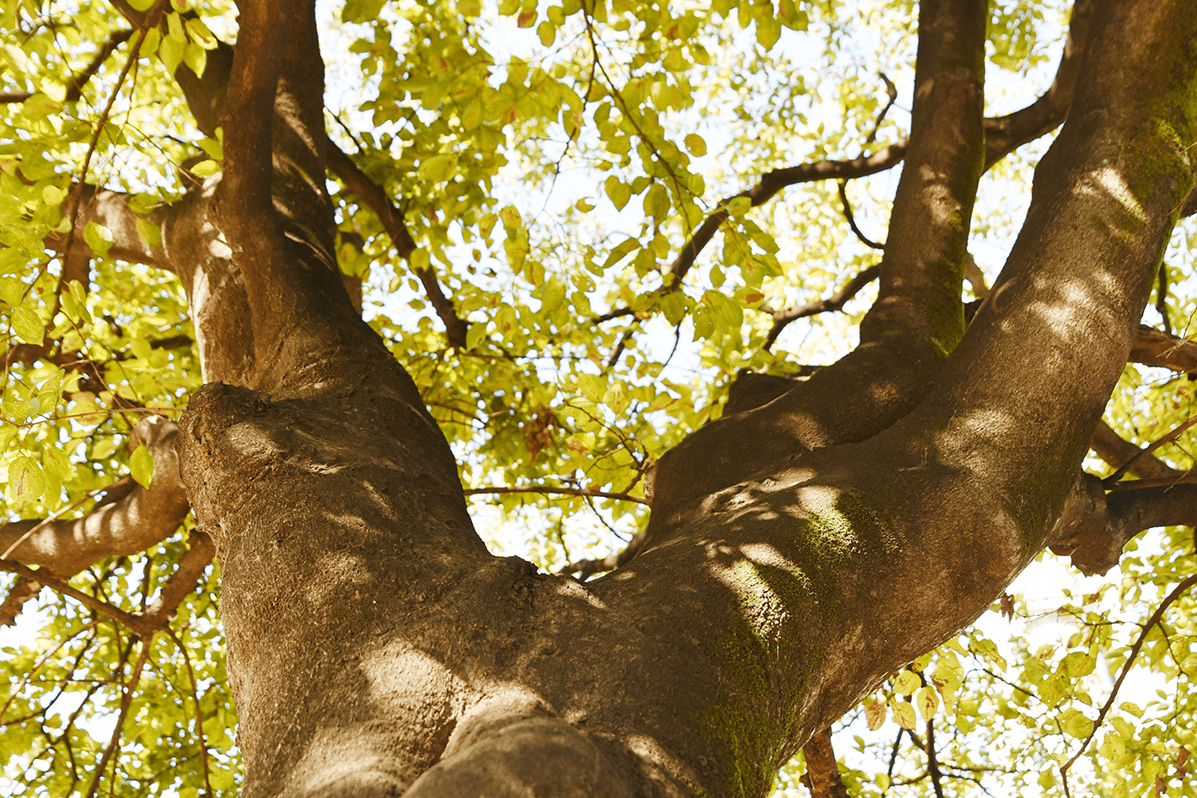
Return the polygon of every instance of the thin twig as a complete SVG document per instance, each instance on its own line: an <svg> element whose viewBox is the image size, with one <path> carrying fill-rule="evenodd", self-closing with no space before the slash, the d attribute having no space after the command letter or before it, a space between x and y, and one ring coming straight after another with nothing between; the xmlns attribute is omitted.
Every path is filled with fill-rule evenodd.
<svg viewBox="0 0 1197 798"><path fill-rule="evenodd" d="M133 695L134 690L140 678L141 672L148 658L152 639L152 634L141 641L141 650L130 677L123 692L121 706L117 717L116 724L109 742L96 769L95 775L87 794L87 798L94 798L105 769L122 736L123 726ZM115 781L115 771L112 779Z"/></svg>
<svg viewBox="0 0 1197 798"><path fill-rule="evenodd" d="M849 300L879 275L879 266L871 266L854 277L838 291L829 298L814 301L792 309L783 311L771 311L766 307L760 308L766 312L772 312L773 324L762 348L768 350L788 324L798 319L825 312L838 311Z"/></svg>
<svg viewBox="0 0 1197 798"><path fill-rule="evenodd" d="M1149 618L1135 642L1106 702L1101 709L1090 732L1074 755L1059 768L1064 777L1073 763L1083 754L1101 726L1119 692L1121 686L1132 667L1139 652L1146 640L1148 634L1155 625L1159 623L1168 607L1178 599L1190 588L1197 584L1197 575L1193 575L1179 583L1160 604Z"/></svg>
<svg viewBox="0 0 1197 798"><path fill-rule="evenodd" d="M81 95L83 88L97 72L109 55L118 47L133 35L132 29L113 32L109 37L99 48L87 66L81 71L72 77L63 101L67 103L77 101ZM34 92L0 92L0 104L11 104L24 102L33 96Z"/></svg>
<svg viewBox="0 0 1197 798"><path fill-rule="evenodd" d="M197 683L188 652L173 629L167 626L163 629L175 644L183 658L188 672L191 696L195 707L196 717L196 732L199 742L201 765L203 771L205 784L209 798L213 798L215 794L210 783L209 774L209 766L206 747L206 741L202 726L202 711L197 690Z"/></svg>
<svg viewBox="0 0 1197 798"><path fill-rule="evenodd" d="M529 493L603 498L626 501L644 505L649 505L646 500L623 493L611 492L582 488L539 486L512 486L510 487L496 487L469 489L464 491L464 495Z"/></svg>
<svg viewBox="0 0 1197 798"><path fill-rule="evenodd" d="M1103 487L1110 490L1139 458L1151 453L1165 444L1174 440L1185 431L1197 423L1197 416L1193 416L1134 455L1111 475L1103 480Z"/></svg>
<svg viewBox="0 0 1197 798"><path fill-rule="evenodd" d="M853 211L846 192L847 181L842 180L838 182L838 192L841 203L843 213L851 229L858 239L867 246L873 249L880 250L884 250L885 246L875 242L866 236L860 229L855 220Z"/></svg>

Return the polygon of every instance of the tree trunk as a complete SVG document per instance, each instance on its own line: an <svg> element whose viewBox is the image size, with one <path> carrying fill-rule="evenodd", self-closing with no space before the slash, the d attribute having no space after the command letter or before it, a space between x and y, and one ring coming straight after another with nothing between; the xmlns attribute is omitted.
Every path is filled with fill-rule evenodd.
<svg viewBox="0 0 1197 798"><path fill-rule="evenodd" d="M222 576L222 613L246 767L245 796L429 796L764 796L779 766L892 672L973 621L1051 538L1104 405L1125 361L1164 246L1194 177L1187 143L1195 140L1197 8L1186 0L1099 2L1069 122L1037 173L1033 206L1003 275L966 332L960 295L971 205L985 160L981 88L986 12L984 0L923 2L912 133L881 270L881 293L855 353L761 406L745 408L698 431L660 463L647 539L633 560L609 575L585 584L489 553L472 527L451 452L406 373L353 310L332 257L334 222L323 176L322 79L311 2L241 5L241 29L224 102L225 172L177 208L163 246L187 284L209 384L192 398L179 433L183 477L201 528L216 540Z"/></svg>

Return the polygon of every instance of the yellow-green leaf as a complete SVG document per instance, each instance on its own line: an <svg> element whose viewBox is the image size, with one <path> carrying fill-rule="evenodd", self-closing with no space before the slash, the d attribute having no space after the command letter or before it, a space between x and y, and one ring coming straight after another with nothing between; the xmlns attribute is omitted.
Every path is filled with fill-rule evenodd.
<svg viewBox="0 0 1197 798"><path fill-rule="evenodd" d="M900 726L905 729L912 730L916 727L917 719L915 709L909 702L903 701L895 701L893 707L895 719Z"/></svg>
<svg viewBox="0 0 1197 798"><path fill-rule="evenodd" d="M12 320L12 330L22 342L40 346L43 342L45 327L41 319L35 311L28 304L22 304L13 311Z"/></svg>
<svg viewBox="0 0 1197 798"><path fill-rule="evenodd" d="M918 709L924 720L929 720L933 717L938 706L939 700L938 696L934 688L930 686L924 686L917 691L915 699Z"/></svg>
<svg viewBox="0 0 1197 798"><path fill-rule="evenodd" d="M145 487L149 487L153 477L153 458L149 451L143 444L139 444L129 458L129 464L130 472L135 481Z"/></svg>
<svg viewBox="0 0 1197 798"><path fill-rule="evenodd" d="M903 670L897 677L894 682L894 692L899 695L907 696L912 694L920 685L920 680L918 675L909 670Z"/></svg>
<svg viewBox="0 0 1197 798"><path fill-rule="evenodd" d="M93 252L100 256L104 256L108 251L114 240L113 235L110 229L103 225L95 222L88 222L85 226L83 233L84 239Z"/></svg>

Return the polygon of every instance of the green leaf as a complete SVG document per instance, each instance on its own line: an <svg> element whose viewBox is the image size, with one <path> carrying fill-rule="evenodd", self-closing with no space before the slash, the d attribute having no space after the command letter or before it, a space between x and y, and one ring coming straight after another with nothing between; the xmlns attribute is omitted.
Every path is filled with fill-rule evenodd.
<svg viewBox="0 0 1197 798"><path fill-rule="evenodd" d="M1069 709L1061 713L1060 719L1062 727L1067 734L1075 738L1081 739L1087 737L1093 727L1093 722L1077 709Z"/></svg>
<svg viewBox="0 0 1197 798"><path fill-rule="evenodd" d="M66 197L68 193L67 189L52 185L46 185L42 190L42 198L44 203L49 206L58 206Z"/></svg>
<svg viewBox="0 0 1197 798"><path fill-rule="evenodd" d="M135 481L145 487L149 487L153 477L153 458L149 451L144 444L139 444L129 457L129 467L131 475Z"/></svg>
<svg viewBox="0 0 1197 798"><path fill-rule="evenodd" d="M219 41L203 22L199 18L193 17L185 19L185 25L188 35L192 42L206 50L210 50L214 49L219 45Z"/></svg>
<svg viewBox="0 0 1197 798"><path fill-rule="evenodd" d="M173 75L184 58L187 41L180 28L179 34L175 35L172 31L167 33L162 39L158 49L158 53L169 74ZM170 19L178 19L173 14Z"/></svg>
<svg viewBox="0 0 1197 798"><path fill-rule="evenodd" d="M46 327L40 317L30 305L23 304L14 309L12 316L12 328L18 339L24 343L40 346L43 342Z"/></svg>
<svg viewBox="0 0 1197 798"><path fill-rule="evenodd" d="M466 336L466 350L471 351L476 349L485 336L488 328L488 324L484 322L474 322L469 325Z"/></svg>
<svg viewBox="0 0 1197 798"><path fill-rule="evenodd" d="M917 720L915 709L909 702L903 701L894 701L893 708L895 719L900 726L905 729L912 730L916 728Z"/></svg>
<svg viewBox="0 0 1197 798"><path fill-rule="evenodd" d="M84 240L95 254L102 257L107 254L114 241L113 234L109 228L96 222L88 222L85 226L83 233Z"/></svg>
<svg viewBox="0 0 1197 798"><path fill-rule="evenodd" d="M583 394L587 398L597 403L601 401L603 396L607 390L607 381L599 376L587 374L580 374L577 376L579 387Z"/></svg>
<svg viewBox="0 0 1197 798"><path fill-rule="evenodd" d="M209 159L200 162L191 167L191 172L197 176L203 178L209 177L218 173L221 171L221 165L213 160Z"/></svg>
<svg viewBox="0 0 1197 798"><path fill-rule="evenodd" d="M135 228L140 239L146 244L151 247L157 247L161 242L161 231L158 225L140 217L135 217ZM212 163L210 160L204 163Z"/></svg>
<svg viewBox="0 0 1197 798"><path fill-rule="evenodd" d="M908 696L914 693L919 687L921 682L917 674L909 670L902 670L895 679L894 684L894 692L899 695Z"/></svg>
<svg viewBox="0 0 1197 798"><path fill-rule="evenodd" d="M685 136L684 141L686 148L694 155L700 157L707 153L707 146L705 141L699 134L691 133Z"/></svg>
<svg viewBox="0 0 1197 798"><path fill-rule="evenodd" d="M46 480L39 462L33 457L23 454L19 454L10 461L8 472L8 484L6 492L11 502L19 504L28 504L40 500L46 485Z"/></svg>
<svg viewBox="0 0 1197 798"><path fill-rule="evenodd" d="M430 156L422 160L417 172L419 179L436 183L448 180L452 175L456 166L456 156L450 153L443 153Z"/></svg>
<svg viewBox="0 0 1197 798"><path fill-rule="evenodd" d="M207 51L203 48L193 42L188 42L184 48L183 57L183 61L197 77L202 77L206 67Z"/></svg>
<svg viewBox="0 0 1197 798"><path fill-rule="evenodd" d="M617 177L613 175L607 178L604 184L605 190L607 194L617 209L622 210L629 200L631 195L630 187Z"/></svg>

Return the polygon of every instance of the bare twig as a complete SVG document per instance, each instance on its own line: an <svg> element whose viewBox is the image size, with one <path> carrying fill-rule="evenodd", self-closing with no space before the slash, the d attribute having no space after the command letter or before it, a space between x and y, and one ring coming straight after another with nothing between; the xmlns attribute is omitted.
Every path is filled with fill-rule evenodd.
<svg viewBox="0 0 1197 798"><path fill-rule="evenodd" d="M646 532L642 530L635 534L624 549L616 553L603 558L583 560L572 562L557 571L564 574L575 574L580 579L584 580L593 574L613 570L623 565L634 557L643 546L646 536Z"/></svg>
<svg viewBox="0 0 1197 798"><path fill-rule="evenodd" d="M925 750L928 762L928 771L936 798L944 798L942 783L942 776L935 749L934 736L934 719L928 719L927 724L927 734L925 744Z"/></svg>
<svg viewBox="0 0 1197 798"><path fill-rule="evenodd" d="M198 688L192 664L187 650L174 630L167 626L164 630L174 643L182 656L187 670L191 697L195 708L196 718L196 734L198 739L201 764L208 796L212 798L215 794L210 783L209 768L206 745L206 740L202 726L203 715L198 694Z"/></svg>
<svg viewBox="0 0 1197 798"><path fill-rule="evenodd" d="M1167 368L1178 372L1197 373L1197 343L1145 325L1140 325L1129 357L1130 361L1146 365Z"/></svg>
<svg viewBox="0 0 1197 798"><path fill-rule="evenodd" d="M649 504L646 500L625 493L609 492L584 488L543 486L512 486L510 487L497 487L470 489L463 491L465 495L528 493L552 495L562 495L603 498L626 501L645 505Z"/></svg>
<svg viewBox="0 0 1197 798"><path fill-rule="evenodd" d="M1176 439L1185 431L1197 423L1197 415L1190 418L1167 433L1136 454L1108 477L1103 480L1103 486L1108 489L1112 488L1137 460L1153 452L1160 447Z"/></svg>
<svg viewBox="0 0 1197 798"><path fill-rule="evenodd" d="M113 753L118 745L123 732L123 726L133 695L141 674L149 655L152 635L142 639L140 645L140 653L123 691L121 704L111 738L104 751L100 762L97 766L94 777L87 794L87 798L94 798L98 789L100 781Z"/></svg>
<svg viewBox="0 0 1197 798"><path fill-rule="evenodd" d="M1168 268L1166 263L1162 261L1160 264L1157 285L1157 293L1155 306L1161 317L1164 331L1171 336L1172 332L1171 322L1167 307L1168 287Z"/></svg>
<svg viewBox="0 0 1197 798"><path fill-rule="evenodd" d="M838 182L838 192L843 213L851 229L858 239L867 246L873 249L882 250L885 248L883 244L876 243L867 237L858 226L854 217L853 211L847 196L846 189L847 181L842 180Z"/></svg>
<svg viewBox="0 0 1197 798"><path fill-rule="evenodd" d="M1103 421L1099 421L1090 444L1091 449L1110 466L1116 468L1126 465L1128 473L1143 479L1173 480L1180 477L1183 473L1167 465L1153 456L1143 453L1139 446L1124 439Z"/></svg>
<svg viewBox="0 0 1197 798"><path fill-rule="evenodd" d="M864 270L854 277L830 298L818 300L784 311L768 311L765 307L761 309L772 313L773 324L764 344L764 349L769 349L786 326L795 320L825 312L837 311L863 288L879 276L879 266L873 266Z"/></svg>

